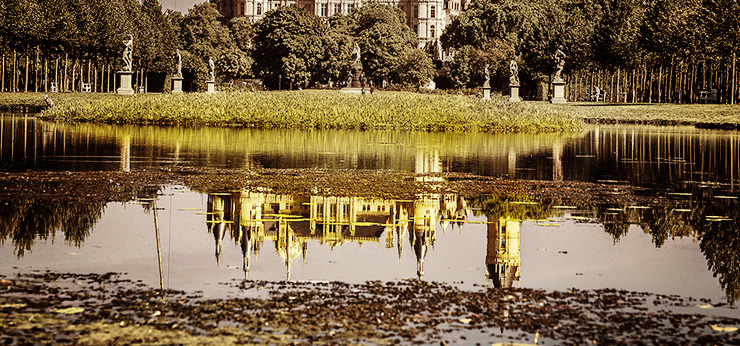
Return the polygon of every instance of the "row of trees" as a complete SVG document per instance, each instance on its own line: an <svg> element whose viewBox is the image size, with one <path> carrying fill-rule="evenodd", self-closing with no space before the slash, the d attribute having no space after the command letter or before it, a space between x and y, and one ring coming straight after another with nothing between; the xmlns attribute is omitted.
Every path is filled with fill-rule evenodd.
<svg viewBox="0 0 740 346"><path fill-rule="evenodd" d="M525 82L547 81L554 71L553 53L561 44L568 57L565 72L569 85L570 99L588 98L595 85L607 90L609 99L616 101L625 97L630 101L653 102L697 102L700 89L718 89L719 101L733 103L738 97L736 59L740 41L740 18L736 14L740 7L737 1L729 0L532 0L474 0L466 11L452 21L441 38L443 48L457 50L456 58L446 65L453 87L469 87L483 84L480 72L487 62L497 71L493 85L505 86L508 75L508 60L517 57Z"/></svg>
<svg viewBox="0 0 740 346"><path fill-rule="evenodd" d="M166 89L176 64L174 50L181 49L186 80L194 80L193 88L202 87L207 77L209 56L214 58L219 80L248 77L263 78L270 88L288 88L345 81L349 73L350 53L355 44L360 45L365 75L372 81L417 86L428 81L435 73L429 55L416 48L416 34L405 24L405 16L398 8L370 3L345 16L339 15L324 20L293 6L277 8L256 24L240 17L224 23L213 3L197 4L186 16L174 11L163 12L157 0L107 0L97 1L7 0L0 3L0 52L2 56L0 91L45 91L54 83L61 90L79 90L90 84L95 92L113 90L116 71L121 65L122 42L129 32L134 36L135 83L153 90ZM444 64L452 87L476 87L482 85L483 67L488 63L494 71L492 85L503 90L508 83L508 59L517 58L525 91L530 98L545 97L549 78L554 71L553 52L561 44L567 56L565 72L570 100L587 99L596 85L607 91L608 101L626 100L648 102L697 102L700 89L717 89L719 101L733 103L738 97L736 60L740 36L740 19L735 14L740 7L735 0L473 0L466 11L452 19L441 38L442 47L454 57Z"/></svg>
<svg viewBox="0 0 740 346"><path fill-rule="evenodd" d="M254 24L242 17L225 22L212 3L197 4L186 16L174 11L164 11L157 0L109 0L97 1L9 0L0 3L0 52L2 56L0 91L48 91L53 85L61 91L80 91L89 86L92 91L112 91L115 87L115 73L121 66L122 43L128 34L133 35L134 83L149 90L160 91L168 89L176 65L175 50L180 50L186 80L193 81L192 88L202 88L208 77L208 58L214 58L218 80L226 81L237 78L262 77L270 88L286 88L344 81L349 74L352 49L356 43L361 47L365 76L371 80L413 85L429 81L434 73L431 59L416 47L416 36L406 24L403 14L397 8L370 3L347 16L336 16L327 21L296 7L282 7L268 13L265 18Z"/></svg>

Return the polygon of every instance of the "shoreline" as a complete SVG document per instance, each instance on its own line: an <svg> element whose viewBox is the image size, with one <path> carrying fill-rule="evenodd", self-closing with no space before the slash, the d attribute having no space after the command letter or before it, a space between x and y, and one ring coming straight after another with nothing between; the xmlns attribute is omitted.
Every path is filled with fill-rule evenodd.
<svg viewBox="0 0 740 346"><path fill-rule="evenodd" d="M337 344L387 345L492 343L496 341L572 345L588 343L601 344L631 344L649 342L680 344L728 344L740 341L740 319L711 314L728 309L704 300L609 289L593 290L546 291L526 288L499 289L489 288L478 291L463 291L442 283L407 280L395 282L368 282L364 284L245 281L234 285L246 295L225 299L207 299L197 293L155 289L120 278L118 274L75 274L47 272L34 274L20 274L11 278L0 275L0 327L0 337L12 343L52 342L56 344L94 345L106 343L127 344L263 344L286 345ZM248 298L249 291L264 291L265 298ZM706 312L689 314L685 310Z"/></svg>
<svg viewBox="0 0 740 346"><path fill-rule="evenodd" d="M345 129L392 129L410 131L491 132L556 132L581 130L586 124L638 124L668 126L685 125L711 129L734 130L740 129L740 120L734 115L740 112L740 105L708 104L648 104L573 102L561 105L553 105L543 101L527 101L516 104L508 102L505 96L495 95L488 101L472 96L389 91L381 91L375 95L348 95L332 90L306 90L302 91L236 92L223 92L212 95L194 93L181 95L149 94L130 96L95 93L74 93L52 94L56 110L49 110L43 99L43 93L0 93L0 112L38 113L39 118L54 121L171 126L205 126L228 127Z"/></svg>

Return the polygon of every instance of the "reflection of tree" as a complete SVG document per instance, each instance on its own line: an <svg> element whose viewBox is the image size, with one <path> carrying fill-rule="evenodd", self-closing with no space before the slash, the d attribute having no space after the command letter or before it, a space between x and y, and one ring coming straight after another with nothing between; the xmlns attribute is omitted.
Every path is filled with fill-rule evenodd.
<svg viewBox="0 0 740 346"><path fill-rule="evenodd" d="M101 218L105 202L67 202L32 200L26 201L14 201L0 205L0 241L11 238L15 248L14 253L20 258L24 256L26 250L30 250L35 240L53 238L56 231L61 231L64 235L65 241L76 246L80 246L90 232L95 223Z"/></svg>
<svg viewBox="0 0 740 346"><path fill-rule="evenodd" d="M737 200L733 199L724 203L716 202L712 204L713 208L706 210L696 218L697 227L700 231L700 247L714 276L719 278L720 285L724 289L728 303L732 304L740 298L740 250L740 209Z"/></svg>
<svg viewBox="0 0 740 346"><path fill-rule="evenodd" d="M546 218L551 214L549 210L549 203L545 202L531 203L531 199L523 196L511 195L506 196L502 195L487 195L485 196L478 196L470 198L468 205L475 210L479 210L490 220L496 220L507 217L521 220Z"/></svg>

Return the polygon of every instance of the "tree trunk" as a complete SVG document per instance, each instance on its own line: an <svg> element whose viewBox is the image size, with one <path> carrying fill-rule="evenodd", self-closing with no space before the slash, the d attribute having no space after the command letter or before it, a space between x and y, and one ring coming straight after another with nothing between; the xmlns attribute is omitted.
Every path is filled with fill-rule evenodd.
<svg viewBox="0 0 740 346"><path fill-rule="evenodd" d="M65 57L64 70L63 82L64 86L63 85L62 91L65 91L65 93L68 89L68 82L69 84L68 75L68 70L69 64L68 53L65 53Z"/></svg>
<svg viewBox="0 0 740 346"><path fill-rule="evenodd" d="M54 80L56 84L57 88L58 91L59 89L59 70L58 72L59 66L59 58L58 56L55 60L55 73Z"/></svg>
<svg viewBox="0 0 740 346"><path fill-rule="evenodd" d="M17 53L15 49L13 51L13 58L12 79L12 83L11 90L12 92L16 92L18 91L17 84L17 78L18 80L17 73L18 75L17 66Z"/></svg>
<svg viewBox="0 0 740 346"><path fill-rule="evenodd" d="M663 101L663 89L662 85L663 81L663 65L662 63L658 69L658 103L664 102Z"/></svg>
<svg viewBox="0 0 740 346"><path fill-rule="evenodd" d="M44 60L44 78L43 76L44 84L44 92L48 92L48 58L47 56Z"/></svg>
<svg viewBox="0 0 740 346"><path fill-rule="evenodd" d="M87 82L91 84L91 91L94 91L95 85L94 87L94 83L92 83L91 74L92 69L91 66L91 61L88 57L87 62Z"/></svg>
<svg viewBox="0 0 740 346"><path fill-rule="evenodd" d="M28 53L26 53L25 58L25 62L24 81L24 92L28 92L29 76L29 57Z"/></svg>
<svg viewBox="0 0 740 346"><path fill-rule="evenodd" d="M730 104L734 106L735 94L735 86L736 78L735 80L736 62L736 52L733 52L732 59L732 68L731 83Z"/></svg>
<svg viewBox="0 0 740 346"><path fill-rule="evenodd" d="M5 92L5 57L5 52L3 52L2 61L2 68L0 84L0 92Z"/></svg>

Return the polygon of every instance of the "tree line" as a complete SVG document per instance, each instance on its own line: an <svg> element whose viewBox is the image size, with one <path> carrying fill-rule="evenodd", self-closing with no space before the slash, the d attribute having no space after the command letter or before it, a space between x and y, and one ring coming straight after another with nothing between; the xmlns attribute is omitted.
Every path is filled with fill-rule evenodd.
<svg viewBox="0 0 740 346"><path fill-rule="evenodd" d="M175 48L182 53L183 71L192 91L203 88L208 77L208 57L215 59L218 81L246 78L262 78L268 87L288 89L323 84L340 85L350 74L351 52L356 43L361 49L365 77L370 81L417 87L436 76L430 54L417 48L416 34L409 28L400 9L371 2L347 15L336 15L325 20L292 5L269 11L263 19L253 24L243 17L224 22L213 3L198 4L185 15L171 10L163 11L157 0L104 0L92 2L83 0L6 0L0 4L0 91L47 91L53 84L61 91L81 91L86 84L93 91L106 92L115 89L115 73L121 66L122 43L128 33L134 36L134 83L154 91L167 91L175 65ZM448 57L437 85L458 88L480 87L486 63L492 71L492 87L504 92L508 83L508 61L513 58L519 62L523 95L531 99L545 98L554 69L553 52L561 44L567 56L564 73L569 101L587 100L597 86L606 91L607 101L688 103L701 101L699 91L716 89L718 102L734 103L738 96L736 63L740 32L739 3L727 0L473 0L465 11L452 19L439 40Z"/></svg>
<svg viewBox="0 0 740 346"><path fill-rule="evenodd" d="M157 0L104 0L98 1L8 0L0 4L0 52L3 58L0 73L0 92L48 91L54 86L60 91L81 91L87 86L91 91L108 92L115 90L115 72L121 68L123 43L129 33L133 36L133 57L134 83L148 90L168 91L176 64L176 48L181 52L183 73L192 90L203 89L208 78L208 58L214 58L217 78L221 82L244 78L262 78L268 87L285 89L343 82L350 73L350 55L355 43L361 47L365 77L369 81L411 85L429 81L434 73L432 60L416 46L416 36L405 23L405 18L399 9L378 4L368 4L346 16L338 15L325 20L294 6L281 7L267 13L264 19L252 24L244 16L225 21L212 3L198 4L185 15L171 10L164 11Z"/></svg>
<svg viewBox="0 0 740 346"><path fill-rule="evenodd" d="M607 91L607 101L688 103L699 101L699 91L716 89L719 102L734 103L738 96L736 60L740 34L739 2L731 0L531 0L474 0L466 11L451 21L441 39L443 48L456 51L455 58L445 65L453 87L469 87L483 84L480 72L487 62L498 72L492 77L500 82L491 85L507 86L509 59L516 58L525 81L529 82L529 88L521 88L542 97L547 91L546 86L554 71L553 53L560 44L568 57L564 72L568 85L568 100L587 100L597 86Z"/></svg>

